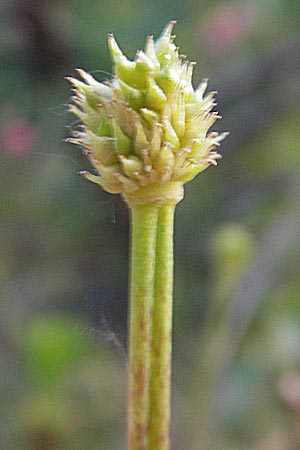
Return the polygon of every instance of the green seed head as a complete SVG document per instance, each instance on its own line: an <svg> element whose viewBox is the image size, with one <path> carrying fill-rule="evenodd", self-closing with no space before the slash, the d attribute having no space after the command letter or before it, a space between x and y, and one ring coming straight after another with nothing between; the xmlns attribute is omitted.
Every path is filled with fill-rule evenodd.
<svg viewBox="0 0 300 450"><path fill-rule="evenodd" d="M217 160L221 157L215 150L227 133L207 133L218 117L218 113L211 111L215 105L213 94L204 95L207 85L207 80L203 80L195 91L192 84L193 63L184 60L173 41L172 30L175 22L169 22L156 42L151 35L147 39L145 51L138 51L134 61L128 60L119 47L111 33L108 37L108 44L114 67L114 78L108 83L100 83L87 73L78 69L79 74L83 81L68 77L74 88L75 95L69 108L83 123L81 130L74 132L72 137L68 141L83 146L98 174L82 173L90 180L99 184L110 193L121 193L129 203L136 197L153 190L159 196L172 185L180 185L192 179L210 165L217 165Z"/></svg>

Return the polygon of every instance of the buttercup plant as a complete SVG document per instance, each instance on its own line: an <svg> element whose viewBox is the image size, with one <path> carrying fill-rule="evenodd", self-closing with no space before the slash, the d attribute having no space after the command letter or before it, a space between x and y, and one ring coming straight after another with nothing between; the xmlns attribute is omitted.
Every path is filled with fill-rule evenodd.
<svg viewBox="0 0 300 450"><path fill-rule="evenodd" d="M214 92L205 95L207 80L203 80L195 91L192 84L193 63L185 61L185 56L179 54L172 32L175 21L168 23L158 40L154 41L152 36L148 36L145 51L138 51L134 61L128 60L119 47L111 33L108 37L108 44L114 67L114 75L110 82L100 83L83 70L76 69L82 80L68 78L72 84L75 95L69 109L83 122L80 131L74 131L69 141L83 147L97 174L82 172L87 179L102 186L108 192L121 194L131 210L131 260L129 345L128 450L166 450L170 449L169 434L170 412L172 303L173 279L173 223L175 206L183 197L183 185L211 165L216 165L220 156L215 150L227 133L207 132L219 116L213 109L215 105Z"/></svg>

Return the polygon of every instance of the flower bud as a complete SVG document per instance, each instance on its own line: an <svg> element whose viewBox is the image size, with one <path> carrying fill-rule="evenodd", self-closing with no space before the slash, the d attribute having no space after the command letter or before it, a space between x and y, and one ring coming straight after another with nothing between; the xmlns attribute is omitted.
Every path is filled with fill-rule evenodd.
<svg viewBox="0 0 300 450"><path fill-rule="evenodd" d="M179 55L178 48L173 42L172 31L175 21L168 23L158 40L154 42L152 35L147 38L145 51L138 51L134 61L130 61L122 52L112 34L108 35L108 44L114 67L114 76L112 82L103 84L97 81L83 70L76 69L83 82L71 77L67 79L73 84L75 95L70 110L85 124L81 132L74 132L70 142L79 144L88 150L89 158L99 176L83 173L90 180L97 183L109 192L122 194L131 203L136 196L141 202L144 194L148 202L151 197L150 190L159 194L161 202L162 191L170 189L170 183L184 184L211 165L216 165L220 156L215 150L227 133L208 133L209 129L219 117L217 113L212 111L215 105L214 93L204 95L207 85L205 78L195 91L192 84L193 63L183 61L184 57ZM180 191L175 186L172 193ZM173 198L171 194L165 197Z"/></svg>

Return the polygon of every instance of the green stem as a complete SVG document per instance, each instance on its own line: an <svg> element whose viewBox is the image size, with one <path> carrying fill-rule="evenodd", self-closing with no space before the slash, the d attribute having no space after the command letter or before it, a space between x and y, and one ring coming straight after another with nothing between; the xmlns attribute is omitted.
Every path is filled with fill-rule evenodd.
<svg viewBox="0 0 300 450"><path fill-rule="evenodd" d="M151 370L150 393L149 436L149 445L148 450L168 450L170 447L169 428L170 424L170 402L171 380L171 360L172 338L172 312L173 280L173 230L175 205L166 204L160 207L158 222L156 246L156 257L153 314L152 326Z"/></svg>
<svg viewBox="0 0 300 450"><path fill-rule="evenodd" d="M131 259L130 315L129 368L129 389L128 412L128 450L148 450L149 399L149 391L151 360L152 311L153 303L155 264L156 238L159 206L152 204L132 206Z"/></svg>

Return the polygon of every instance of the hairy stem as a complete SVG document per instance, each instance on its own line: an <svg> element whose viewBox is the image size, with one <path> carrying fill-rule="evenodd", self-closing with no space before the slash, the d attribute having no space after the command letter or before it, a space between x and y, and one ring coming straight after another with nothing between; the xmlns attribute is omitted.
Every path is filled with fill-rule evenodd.
<svg viewBox="0 0 300 450"><path fill-rule="evenodd" d="M159 213L156 244L156 256L153 313L152 326L151 367L150 390L149 436L148 450L169 450L170 446L169 430L170 422L170 402L171 380L171 359L172 337L172 315L173 273L173 234L174 214L175 206L168 204L161 206Z"/></svg>
<svg viewBox="0 0 300 450"><path fill-rule="evenodd" d="M129 345L129 389L128 412L128 450L148 450L149 403L149 392L151 361L152 312L153 304L157 226L159 207L153 204L132 206L131 255L130 316L129 330L130 334Z"/></svg>

